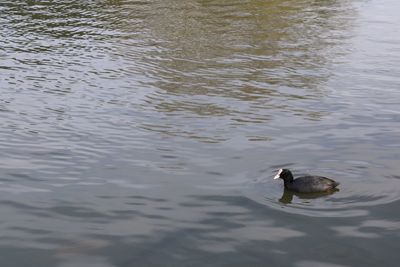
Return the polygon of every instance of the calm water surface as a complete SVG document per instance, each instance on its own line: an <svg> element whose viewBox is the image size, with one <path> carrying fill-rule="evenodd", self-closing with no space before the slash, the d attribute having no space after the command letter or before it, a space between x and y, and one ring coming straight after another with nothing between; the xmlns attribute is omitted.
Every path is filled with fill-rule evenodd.
<svg viewBox="0 0 400 267"><path fill-rule="evenodd" d="M220 0L100 1L0 1L0 266L85 266L108 267L143 266L398 266L400 237L400 3L396 0L354 0L230 1ZM340 191L326 196L304 196L285 193L281 181L271 180L279 167L291 168L296 174L313 173L329 176L341 182Z"/></svg>

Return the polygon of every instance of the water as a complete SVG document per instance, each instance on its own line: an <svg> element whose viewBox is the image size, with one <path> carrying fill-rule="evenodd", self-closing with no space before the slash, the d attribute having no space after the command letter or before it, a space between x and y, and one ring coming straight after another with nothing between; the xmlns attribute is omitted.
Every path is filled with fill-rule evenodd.
<svg viewBox="0 0 400 267"><path fill-rule="evenodd" d="M400 4L397 0L255 1L170 1L4 1L0 1L0 227L1 231L0 252L1 266L114 266L378 266L397 266L400 223L400 169L399 165L400 81ZM341 182L340 191L330 195L313 197L283 193L282 181L271 180L279 167L289 167L295 174L314 173L329 176Z"/></svg>

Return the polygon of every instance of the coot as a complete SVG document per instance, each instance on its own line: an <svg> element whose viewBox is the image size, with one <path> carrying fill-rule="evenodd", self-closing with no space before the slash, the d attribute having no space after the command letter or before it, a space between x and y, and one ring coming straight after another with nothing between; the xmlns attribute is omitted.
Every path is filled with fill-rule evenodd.
<svg viewBox="0 0 400 267"><path fill-rule="evenodd" d="M284 180L284 185L286 189L291 190L296 192L305 193L328 192L334 190L340 183L326 177L316 176L305 176L294 179L292 174L290 170L286 169L280 169L274 179L280 178Z"/></svg>

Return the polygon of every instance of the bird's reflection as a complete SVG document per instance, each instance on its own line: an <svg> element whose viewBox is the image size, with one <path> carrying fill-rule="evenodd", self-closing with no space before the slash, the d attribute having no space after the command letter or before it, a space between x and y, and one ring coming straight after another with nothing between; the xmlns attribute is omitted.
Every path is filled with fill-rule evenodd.
<svg viewBox="0 0 400 267"><path fill-rule="evenodd" d="M326 196L333 194L338 191L340 190L336 188L333 190L325 192L311 193L300 193L285 189L284 190L282 196L279 200L281 203L288 204L292 203L293 197L294 195L298 197L300 199L313 199L321 197Z"/></svg>

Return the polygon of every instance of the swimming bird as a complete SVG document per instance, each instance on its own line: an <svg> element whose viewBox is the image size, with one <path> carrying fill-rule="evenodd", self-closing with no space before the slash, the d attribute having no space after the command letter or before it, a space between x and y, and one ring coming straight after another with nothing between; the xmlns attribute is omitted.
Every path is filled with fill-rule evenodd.
<svg viewBox="0 0 400 267"><path fill-rule="evenodd" d="M284 180L284 185L285 189L286 189L301 193L306 193L327 192L337 190L336 188L340 183L326 177L309 175L310 176L304 176L294 179L292 174L290 170L286 169L280 169L274 179L280 178Z"/></svg>

